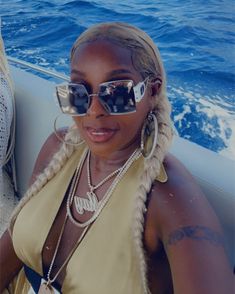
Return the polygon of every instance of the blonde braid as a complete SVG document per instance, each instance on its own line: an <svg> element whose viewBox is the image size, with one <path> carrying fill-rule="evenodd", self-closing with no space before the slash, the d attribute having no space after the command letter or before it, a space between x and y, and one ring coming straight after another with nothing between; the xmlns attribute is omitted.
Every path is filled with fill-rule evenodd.
<svg viewBox="0 0 235 294"><path fill-rule="evenodd" d="M36 179L33 183L28 189L23 197L13 212L11 217L9 229L10 234L12 234L13 227L18 214L27 202L43 188L49 180L51 180L62 168L66 163L76 149L76 145L71 145L63 143L59 150L54 154L51 160L46 168L38 175ZM65 137L65 141L69 141L77 144L80 140L80 136L77 129L71 128L67 133Z"/></svg>
<svg viewBox="0 0 235 294"><path fill-rule="evenodd" d="M150 293L148 286L147 275L147 268L146 255L143 244L143 240L144 224L145 220L144 215L146 212L146 202L147 196L151 189L153 183L158 175L159 175L161 166L165 156L171 144L173 133L171 125L170 112L171 110L169 102L165 94L165 91L161 91L163 92L157 97L158 103L154 110L156 116L158 121L158 139L156 148L152 157L144 160L144 170L141 176L140 181L140 186L138 187L135 205L134 210L133 233L138 257L140 262L140 270L142 278L144 291L145 294Z"/></svg>

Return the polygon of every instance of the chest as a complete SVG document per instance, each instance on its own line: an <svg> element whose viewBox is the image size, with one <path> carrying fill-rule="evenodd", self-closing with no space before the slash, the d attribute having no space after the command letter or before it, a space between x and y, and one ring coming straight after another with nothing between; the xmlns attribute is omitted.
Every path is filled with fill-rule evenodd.
<svg viewBox="0 0 235 294"><path fill-rule="evenodd" d="M56 280L62 286L64 293L78 293L78 289L83 293L110 293L115 284L116 289L120 289L120 280L123 285L123 291L118 293L141 293L142 286L139 271L139 264L134 247L132 230L134 202L136 190L136 176L131 177L131 180L129 176L122 179L122 181L113 192L111 197L102 210L99 216L91 226L77 248L77 243L83 231L70 222L66 222L51 273L51 279L63 267L59 275ZM46 276L57 247L58 241L65 217L66 211L66 191L62 191L57 185L57 181L55 181L52 187L46 186L23 210L15 226L14 241L16 250L19 257L30 267L39 273ZM87 192L83 185L75 192L82 196ZM105 184L102 189L97 190L97 197L101 198L106 189ZM64 267L64 262L72 251L71 257ZM88 215L84 214L79 220L83 222ZM106 285L109 280L113 280L112 284ZM94 283L88 283L89 278ZM134 284L137 279L139 284ZM53 200L52 195L57 199ZM63 199L61 203L58 199ZM26 221L30 218L30 222ZM28 232L31 232L30 237Z"/></svg>
<svg viewBox="0 0 235 294"><path fill-rule="evenodd" d="M130 210L131 206L129 200L129 212L122 208L121 196L112 198L98 215L94 222L85 229L75 225L68 216L67 212L69 192L69 189L63 200L43 245L42 252L42 267L44 276L56 281L57 285L62 286L65 278L68 263L72 263L77 262L76 266L79 266L79 259L80 251L86 255L95 254L95 259L97 259L97 255L104 256L108 250L113 259L121 258L120 261L126 259L128 264L132 263L132 258L129 254L133 251L132 245L131 214ZM87 211L81 214L78 214L75 201L73 201L71 207L71 212L76 222L78 221L81 223L87 222L95 213ZM82 176L78 185L75 194L84 196L88 188L86 186L85 181ZM104 198L109 186L108 182L95 191L99 202ZM123 247L123 242L126 243L129 253L127 255ZM90 245L87 247L82 243L86 242ZM86 231L83 238L84 230ZM90 237L93 241L89 241ZM122 218L122 221L118 221Z"/></svg>

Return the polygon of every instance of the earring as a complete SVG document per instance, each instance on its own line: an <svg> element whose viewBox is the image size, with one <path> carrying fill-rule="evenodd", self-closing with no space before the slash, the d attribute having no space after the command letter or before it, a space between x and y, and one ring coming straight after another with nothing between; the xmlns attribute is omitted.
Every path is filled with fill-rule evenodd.
<svg viewBox="0 0 235 294"><path fill-rule="evenodd" d="M58 130L57 125L58 119L64 114L62 113L55 118L53 126L54 128L54 133L59 140L64 143L68 145L77 146L78 146L84 143L84 142L85 141L81 140L76 143L77 142L73 142L77 140L75 139L79 139L78 131L75 125L70 126L72 127L65 128L67 127L60 128L60 131ZM69 133L71 134L70 138L71 139L66 140L67 134ZM66 117L68 121L68 116L66 116ZM71 137L73 137L73 139L72 141ZM64 128L64 132L62 132L63 130Z"/></svg>
<svg viewBox="0 0 235 294"><path fill-rule="evenodd" d="M156 147L158 134L158 124L157 119L155 113L151 111L146 118L143 125L141 132L141 152L144 158L147 159L151 158L153 154Z"/></svg>

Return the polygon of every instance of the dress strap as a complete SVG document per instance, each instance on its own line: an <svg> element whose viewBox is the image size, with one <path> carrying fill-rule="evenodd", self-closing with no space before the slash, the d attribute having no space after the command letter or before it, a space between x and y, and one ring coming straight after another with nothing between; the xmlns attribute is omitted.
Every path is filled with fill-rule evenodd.
<svg viewBox="0 0 235 294"><path fill-rule="evenodd" d="M167 182L168 178L165 168L163 164L161 164L160 171L159 175L156 177L156 180L160 182L160 183L164 183Z"/></svg>

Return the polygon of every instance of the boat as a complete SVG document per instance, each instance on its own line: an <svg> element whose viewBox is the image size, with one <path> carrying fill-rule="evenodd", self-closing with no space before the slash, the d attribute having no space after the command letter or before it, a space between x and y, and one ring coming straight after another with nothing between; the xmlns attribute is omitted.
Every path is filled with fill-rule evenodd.
<svg viewBox="0 0 235 294"><path fill-rule="evenodd" d="M53 131L54 118L60 113L59 105L55 106L55 84L59 81L69 80L67 76L54 72L32 64L8 57L11 72L15 86L16 120L16 135L15 150L16 172L18 187L18 192L21 198L27 188L30 176L38 153L43 143L46 139ZM185 139L175 136L170 152L180 160L191 173L201 188L214 209L219 218L225 233L225 246L231 265L235 269L235 217L234 211L235 205L235 160L229 159L219 154L209 150Z"/></svg>

